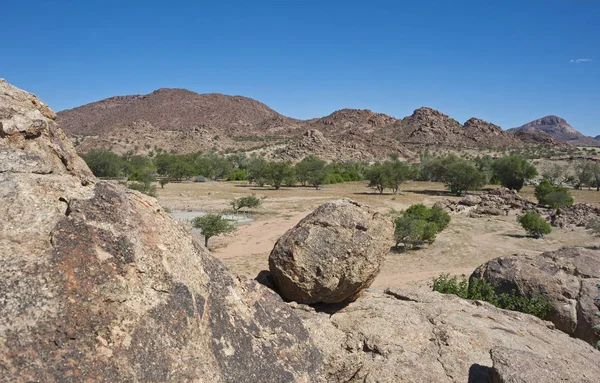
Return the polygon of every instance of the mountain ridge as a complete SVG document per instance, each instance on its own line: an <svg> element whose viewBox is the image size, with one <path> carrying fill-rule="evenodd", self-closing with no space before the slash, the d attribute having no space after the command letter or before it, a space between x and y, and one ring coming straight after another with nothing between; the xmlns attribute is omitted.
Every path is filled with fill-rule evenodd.
<svg viewBox="0 0 600 383"><path fill-rule="evenodd" d="M335 153L337 146L345 147L342 158L351 158L353 149L358 158L383 158L394 153L410 156L414 147L424 146L457 147L521 147L532 143L503 130L497 125L475 117L470 118L464 124L433 108L424 106L416 109L410 116L399 118L367 109L339 109L326 116L304 120L295 119L279 113L262 102L243 96L233 96L216 93L201 94L181 88L161 88L145 95L115 96L56 113L57 121L69 136L79 144L78 150L84 152L96 147L121 153L129 152L146 154L159 149L179 153L192 151L252 149L293 141L303 144L288 147L298 153L309 153L314 142L317 152L323 153L329 150ZM310 131L320 131L326 140L315 140L315 134ZM553 146L555 141L545 139L537 142ZM279 144L279 152L287 150Z"/></svg>

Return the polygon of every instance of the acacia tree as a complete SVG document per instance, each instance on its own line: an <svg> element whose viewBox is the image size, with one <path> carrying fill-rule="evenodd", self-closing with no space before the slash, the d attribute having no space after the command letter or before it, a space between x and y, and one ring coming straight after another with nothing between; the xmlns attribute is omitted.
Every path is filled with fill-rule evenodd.
<svg viewBox="0 0 600 383"><path fill-rule="evenodd" d="M294 168L287 162L274 162L269 164L268 169L268 179L270 184L277 190L279 190L282 184L294 176Z"/></svg>
<svg viewBox="0 0 600 383"><path fill-rule="evenodd" d="M224 233L231 232L235 230L235 226L228 220L224 218L221 214L206 214L206 215L197 217L193 219L192 224L193 227L201 230L205 238L205 247L208 247L208 240L212 237Z"/></svg>
<svg viewBox="0 0 600 383"><path fill-rule="evenodd" d="M240 209L245 208L251 209L259 207L262 203L262 199L253 194L252 195L241 197L230 202L233 209L236 214Z"/></svg>
<svg viewBox="0 0 600 383"><path fill-rule="evenodd" d="M517 155L513 155L509 156L503 157L495 161L492 167L494 172L494 177L499 180L502 186L519 191L524 185L525 181L534 178L538 174L537 169L524 158Z"/></svg>

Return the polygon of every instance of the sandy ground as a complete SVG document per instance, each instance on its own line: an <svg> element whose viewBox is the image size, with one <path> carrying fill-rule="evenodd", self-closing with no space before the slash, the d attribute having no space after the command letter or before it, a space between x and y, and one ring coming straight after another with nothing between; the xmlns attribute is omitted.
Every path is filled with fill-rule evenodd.
<svg viewBox="0 0 600 383"><path fill-rule="evenodd" d="M433 204L438 200L457 197L448 194L440 183L414 182L405 184L398 195L385 194L380 195L367 188L365 182L357 182L326 186L321 190L299 187L287 188L277 191L267 188L256 188L241 184L222 182L173 183L158 191L159 202L164 206L171 209L213 212L219 212L227 209L231 200L249 194L265 197L263 206L250 214L251 223L239 226L236 232L210 239L209 248L214 256L222 260L229 268L238 273L253 278L262 270L268 269L268 256L278 238L319 205L329 200L347 197L367 204L378 211L388 214L393 210L403 210L415 203ZM499 256L517 253L537 253L575 245L600 246L600 238L593 237L583 229L567 230L557 228L542 240L527 237L516 221L516 216L481 218L470 218L458 214L453 216L448 228L438 235L436 242L426 248L400 253L391 248L380 273L372 286L382 288L412 284L424 286L437 276L444 273L469 275L480 264ZM600 205L600 193L585 190L573 192L575 202L584 202ZM532 198L534 189L526 188L520 193L527 198Z"/></svg>

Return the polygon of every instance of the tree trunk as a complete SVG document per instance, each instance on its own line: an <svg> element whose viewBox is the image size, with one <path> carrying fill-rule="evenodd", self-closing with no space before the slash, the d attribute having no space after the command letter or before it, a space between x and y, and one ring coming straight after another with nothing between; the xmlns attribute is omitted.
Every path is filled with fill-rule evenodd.
<svg viewBox="0 0 600 383"><path fill-rule="evenodd" d="M208 248L208 243L209 237L207 236L205 236L205 247Z"/></svg>

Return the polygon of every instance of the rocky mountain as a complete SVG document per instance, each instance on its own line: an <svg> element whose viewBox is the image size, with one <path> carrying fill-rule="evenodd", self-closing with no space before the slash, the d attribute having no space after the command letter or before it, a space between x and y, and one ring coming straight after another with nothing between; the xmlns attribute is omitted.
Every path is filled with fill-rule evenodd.
<svg viewBox="0 0 600 383"><path fill-rule="evenodd" d="M550 146L556 148L564 149L568 149L571 145L568 143L563 141L559 141L547 133L522 130L518 130L513 133L516 138L520 140L527 145L536 145Z"/></svg>
<svg viewBox="0 0 600 383"><path fill-rule="evenodd" d="M498 126L477 118L471 118L463 124L436 110L426 107L419 108L410 116L401 119L364 109L340 109L325 117L306 120L298 120L281 115L264 104L250 98L217 94L200 94L183 89L160 89L147 95L117 96L58 113L57 120L73 140L79 152L85 152L93 148L101 148L119 153L133 152L145 155L160 150L180 153L213 150L269 148L266 153L273 158L296 160L308 154L320 155L334 160L357 159L369 160L386 158L393 153L410 160L416 147L425 146L458 147L519 147L530 144L559 145L556 141L522 136L524 140L504 131ZM308 136L302 134L308 131L319 132Z"/></svg>
<svg viewBox="0 0 600 383"><path fill-rule="evenodd" d="M392 134L396 135L398 141L409 144L464 147L508 146L515 147L523 146L523 143L512 135L504 131L498 126L476 118L471 118L463 125L456 120L436 110L427 107L423 107L414 111L412 115L394 123L392 127Z"/></svg>
<svg viewBox="0 0 600 383"><path fill-rule="evenodd" d="M0 369L1 382L107 381L112 382L340 382L359 381L400 382L595 382L600 374L600 353L584 341L570 337L551 324L529 315L498 309L482 301L470 301L437 293L405 290L368 290L343 306L315 307L283 300L279 295L254 281L235 275L211 254L152 198L112 182L96 180L55 122L56 115L42 101L0 79L0 196L4 205L0 212ZM331 203L303 223L312 226L307 235L294 237L326 254L329 246L339 252L339 243L354 245L337 257L364 257L362 246L385 241L386 230L381 233L368 211L348 214ZM339 282L350 272L362 289L372 273L357 273L344 264L336 265L305 263L309 267L332 267L340 277L330 288L348 288ZM296 244L279 243L283 252ZM600 257L596 249L585 256ZM373 268L364 262L360 267ZM326 229L335 223L335 230Z"/></svg>
<svg viewBox="0 0 600 383"><path fill-rule="evenodd" d="M544 133L549 135L559 141L567 142L573 145L577 145L600 146L600 141L596 138L585 136L569 125L565 119L551 115L535 120L516 128L509 129L509 132L515 133L519 131L524 131L534 133Z"/></svg>
<svg viewBox="0 0 600 383"><path fill-rule="evenodd" d="M146 121L162 130L187 131L199 127L217 128L228 136L277 133L294 126L297 122L274 111L264 104L249 98L238 96L229 96L221 94L200 94L184 89L173 89L161 88L147 95L139 95L110 98L57 113L57 122L69 133L75 135L102 135L118 129L123 129L129 124L136 121Z"/></svg>

